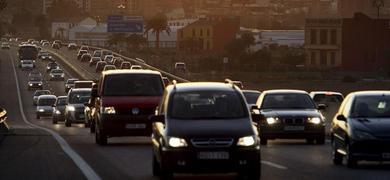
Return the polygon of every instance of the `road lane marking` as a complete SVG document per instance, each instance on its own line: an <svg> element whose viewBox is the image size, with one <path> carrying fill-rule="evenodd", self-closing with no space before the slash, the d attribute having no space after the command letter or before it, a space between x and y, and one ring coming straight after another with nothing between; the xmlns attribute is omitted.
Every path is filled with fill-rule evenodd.
<svg viewBox="0 0 390 180"><path fill-rule="evenodd" d="M93 170L90 166L76 151L72 149L68 143L57 133L50 129L36 125L28 121L26 116L25 115L24 109L22 103L22 99L20 91L19 82L14 62L14 58L8 53L9 56L13 66L14 75L16 83L17 92L19 104L19 108L24 122L29 125L38 129L44 130L45 131L51 134L53 138L57 141L64 152L69 156L82 172L87 179L92 180L101 180L100 176Z"/></svg>
<svg viewBox="0 0 390 180"><path fill-rule="evenodd" d="M278 164L268 161L262 160L261 163L265 165L266 165L279 169L283 170L287 170L288 168L282 165Z"/></svg>

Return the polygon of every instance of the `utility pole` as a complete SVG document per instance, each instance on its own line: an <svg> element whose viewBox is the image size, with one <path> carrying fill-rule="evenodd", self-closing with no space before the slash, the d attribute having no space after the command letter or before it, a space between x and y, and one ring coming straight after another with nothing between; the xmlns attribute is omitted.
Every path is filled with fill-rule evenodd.
<svg viewBox="0 0 390 180"><path fill-rule="evenodd" d="M377 68L379 67L378 56L379 58L378 36L378 29L380 26L380 21L379 23L380 15L380 8L384 7L384 0L373 0L372 3L373 7L377 9L377 18L378 19L374 20L374 38L375 56L375 68Z"/></svg>
<svg viewBox="0 0 390 180"><path fill-rule="evenodd" d="M377 10L377 19L381 18L380 17L380 10L383 6L384 8L384 0L373 0L372 2L373 8L374 6Z"/></svg>

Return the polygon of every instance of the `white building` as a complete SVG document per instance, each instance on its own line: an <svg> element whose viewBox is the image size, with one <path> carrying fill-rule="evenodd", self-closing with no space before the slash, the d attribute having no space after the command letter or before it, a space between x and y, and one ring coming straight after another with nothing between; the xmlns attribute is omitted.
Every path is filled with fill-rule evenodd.
<svg viewBox="0 0 390 180"><path fill-rule="evenodd" d="M77 4L78 7L83 10L87 12L90 12L91 10L91 1L93 0L69 0L67 1L72 1ZM43 12L41 13L46 14L47 14L48 9L50 8L55 0L43 0L43 9L42 7Z"/></svg>
<svg viewBox="0 0 390 180"><path fill-rule="evenodd" d="M79 23L77 26L72 27L69 31L69 42L72 42L80 44L88 44L94 46L105 46L108 38L109 34L107 31L107 24L103 23L98 24L95 20L91 18L87 18Z"/></svg>

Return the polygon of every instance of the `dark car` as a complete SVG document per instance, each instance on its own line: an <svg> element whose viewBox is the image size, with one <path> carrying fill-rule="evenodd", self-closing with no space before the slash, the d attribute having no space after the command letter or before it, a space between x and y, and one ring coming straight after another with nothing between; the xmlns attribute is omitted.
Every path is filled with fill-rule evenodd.
<svg viewBox="0 0 390 180"><path fill-rule="evenodd" d="M56 101L53 113L52 122L53 124L57 124L60 121L64 121L65 119L65 109L67 102L67 96L59 96Z"/></svg>
<svg viewBox="0 0 390 180"><path fill-rule="evenodd" d="M29 76L28 83L28 90L41 89L43 89L43 77L41 76Z"/></svg>
<svg viewBox="0 0 390 180"><path fill-rule="evenodd" d="M53 49L58 49L58 51L61 47L61 45L57 43L53 43L52 46Z"/></svg>
<svg viewBox="0 0 390 180"><path fill-rule="evenodd" d="M97 57L102 58L102 51L100 50L95 50L93 54L93 57Z"/></svg>
<svg viewBox="0 0 390 180"><path fill-rule="evenodd" d="M256 107L251 108L255 110L259 107L261 119L258 125L260 136L261 144L267 144L267 141L271 139L305 139L310 144L314 143L315 140L317 144L324 144L325 140L325 123L322 115L318 110L325 108L323 104L317 107L315 103L311 98L307 92L296 90L270 90L268 91L264 91L260 96L256 104Z"/></svg>
<svg viewBox="0 0 390 180"><path fill-rule="evenodd" d="M120 65L120 69L131 69L132 64L129 62L122 62L121 67Z"/></svg>
<svg viewBox="0 0 390 180"><path fill-rule="evenodd" d="M115 57L117 58L114 58L113 65L116 65L114 66L118 69L120 69L122 62L123 62L125 61L121 58L119 57Z"/></svg>
<svg viewBox="0 0 390 180"><path fill-rule="evenodd" d="M80 61L83 62L90 62L91 58L92 58L91 54L87 53L85 53L81 56Z"/></svg>
<svg viewBox="0 0 390 180"><path fill-rule="evenodd" d="M96 66L95 71L96 73L101 72L105 69L104 68L107 64L107 62L103 61L101 61L97 63Z"/></svg>
<svg viewBox="0 0 390 180"><path fill-rule="evenodd" d="M68 46L68 50L76 50L77 48L77 44L73 43L69 43Z"/></svg>
<svg viewBox="0 0 390 180"><path fill-rule="evenodd" d="M93 66L97 64L98 62L102 61L100 57L92 57L89 62L89 66Z"/></svg>
<svg viewBox="0 0 390 180"><path fill-rule="evenodd" d="M85 54L89 52L86 50L79 50L77 56L77 60L80 60L83 54Z"/></svg>
<svg viewBox="0 0 390 180"><path fill-rule="evenodd" d="M333 120L332 125L331 134L333 162L337 165L342 164L343 158L345 158L348 167L355 167L358 165L358 161L390 161L390 91L363 91L361 92L355 92L348 95L343 102L337 114Z"/></svg>
<svg viewBox="0 0 390 180"><path fill-rule="evenodd" d="M85 122L85 118L84 113L85 107L84 105L90 100L91 94L91 89L89 88L72 88L69 92L67 98L67 104L65 110L65 125L66 127L70 127L72 123L83 123Z"/></svg>
<svg viewBox="0 0 390 180"><path fill-rule="evenodd" d="M244 93L244 97L245 97L249 107L254 106L252 105L256 105L256 103L261 94L261 92L256 90L242 90L243 95Z"/></svg>
<svg viewBox="0 0 390 180"><path fill-rule="evenodd" d="M63 70L61 69L52 69L49 74L50 78L50 81L57 80L62 80L62 82L65 78L65 74Z"/></svg>
<svg viewBox="0 0 390 180"><path fill-rule="evenodd" d="M163 179L171 179L174 173L238 173L239 177L256 180L260 179L261 171L261 163L259 138L243 96L239 88L231 84L219 83L189 83L177 84L173 83L173 85L168 86L165 91L161 102L156 111L156 115L151 117L153 124L152 144L153 146L153 174L158 175Z"/></svg>
<svg viewBox="0 0 390 180"><path fill-rule="evenodd" d="M107 138L125 136L150 136L152 131L151 123L148 117L153 114L161 98L164 88L164 87L160 72L146 70L142 71L120 70L112 70L101 73L102 75L97 92L92 92L92 97L96 99L96 109L98 110L96 118L96 144L103 145L107 144Z"/></svg>
<svg viewBox="0 0 390 180"><path fill-rule="evenodd" d="M80 80L76 78L70 78L72 79L68 79L65 84L65 91L67 94L69 90L75 86L75 82Z"/></svg>
<svg viewBox="0 0 390 180"><path fill-rule="evenodd" d="M46 71L49 72L54 69L59 69L59 67L58 63L54 62L49 62L51 63L48 63L46 67Z"/></svg>

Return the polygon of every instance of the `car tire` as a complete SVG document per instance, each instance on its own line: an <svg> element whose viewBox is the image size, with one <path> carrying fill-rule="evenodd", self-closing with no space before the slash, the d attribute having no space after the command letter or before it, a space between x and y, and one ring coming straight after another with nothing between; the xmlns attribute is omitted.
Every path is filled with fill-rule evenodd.
<svg viewBox="0 0 390 180"><path fill-rule="evenodd" d="M263 145L267 145L268 141L268 139L266 138L260 138L260 144Z"/></svg>
<svg viewBox="0 0 390 180"><path fill-rule="evenodd" d="M314 139L312 138L307 138L306 141L307 144L314 144Z"/></svg>
<svg viewBox="0 0 390 180"><path fill-rule="evenodd" d="M321 137L316 139L316 144L321 145L325 144L325 136L323 136Z"/></svg>
<svg viewBox="0 0 390 180"><path fill-rule="evenodd" d="M346 152L347 153L345 157L346 159L346 163L348 168L356 168L357 166L357 161L352 155L352 151L350 147L350 145L347 141Z"/></svg>
<svg viewBox="0 0 390 180"><path fill-rule="evenodd" d="M332 142L332 156L333 164L336 165L341 165L343 160L343 155L341 154L337 151L338 147L336 147L336 143L334 139Z"/></svg>
<svg viewBox="0 0 390 180"><path fill-rule="evenodd" d="M95 140L98 145L107 145L107 137L102 129L100 129L96 124L96 127Z"/></svg>
<svg viewBox="0 0 390 180"><path fill-rule="evenodd" d="M68 119L67 117L65 120L65 126L67 127L71 127L71 123L72 124Z"/></svg>
<svg viewBox="0 0 390 180"><path fill-rule="evenodd" d="M40 116L38 115L36 115L36 119L40 119Z"/></svg>
<svg viewBox="0 0 390 180"><path fill-rule="evenodd" d="M159 176L161 172L160 164L159 164L155 155L153 155L152 168L153 176Z"/></svg>

